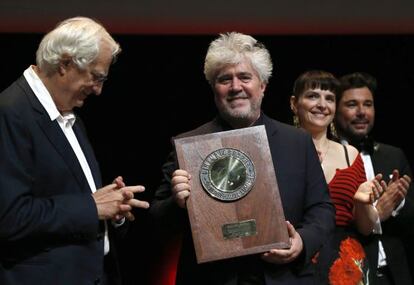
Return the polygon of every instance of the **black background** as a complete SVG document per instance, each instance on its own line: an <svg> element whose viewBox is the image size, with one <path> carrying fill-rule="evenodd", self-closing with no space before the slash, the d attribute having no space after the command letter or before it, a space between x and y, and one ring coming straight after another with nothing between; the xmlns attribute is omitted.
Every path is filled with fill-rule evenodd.
<svg viewBox="0 0 414 285"><path fill-rule="evenodd" d="M204 57L210 42L217 35L165 35L113 35L124 49L118 61L112 68L102 94L98 97L90 98L79 112L87 126L89 136L101 166L104 182L108 183L121 174L128 185L141 184L146 186L146 192L137 196L141 199L150 200L161 178L160 168L170 149L170 137L177 134L194 128L214 117L215 111L212 93L203 73ZM266 92L262 107L266 114L283 122L291 123L291 112L288 104L293 82L300 73L310 69L323 69L340 76L350 72L361 71L370 73L377 78L379 87L375 99L376 111L375 138L379 141L399 146L406 152L412 167L413 163L412 95L414 52L414 35L386 35L260 36L254 36L264 43L271 53L274 65L274 71ZM121 246L121 257L123 272L126 278L126 284L148 284L153 271L157 267L158 257L163 247L161 239L154 235L146 211L139 210L127 240ZM21 75L28 66L35 63L35 53L42 34L20 34L4 33L0 35L2 61L0 68L0 91L5 88Z"/></svg>

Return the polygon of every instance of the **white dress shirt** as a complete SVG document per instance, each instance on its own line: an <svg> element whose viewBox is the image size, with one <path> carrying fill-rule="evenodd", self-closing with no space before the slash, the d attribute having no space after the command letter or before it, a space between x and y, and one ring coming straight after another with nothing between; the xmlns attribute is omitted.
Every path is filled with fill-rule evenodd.
<svg viewBox="0 0 414 285"><path fill-rule="evenodd" d="M363 162L367 180L369 181L375 178L375 175L372 161L370 156L368 152L364 151L360 152ZM381 241L379 239L378 244L378 267L382 267L387 265L386 256L383 246ZM380 235L382 234L382 230L380 218L378 216L378 218L374 227L373 232L374 234L378 234ZM392 212L392 216L394 216L398 215L399 210L403 207L405 203L405 199L403 199L403 200L396 209ZM345 145L349 143L345 140L341 140L341 143ZM389 178L392 179L392 174L389 174ZM374 206L377 205L375 201ZM382 175L386 175L388 174L384 174Z"/></svg>

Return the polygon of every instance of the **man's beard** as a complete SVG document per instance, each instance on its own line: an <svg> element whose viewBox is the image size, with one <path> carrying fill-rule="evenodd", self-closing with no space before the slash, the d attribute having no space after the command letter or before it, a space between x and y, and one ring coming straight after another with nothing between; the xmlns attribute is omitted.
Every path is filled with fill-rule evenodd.
<svg viewBox="0 0 414 285"><path fill-rule="evenodd" d="M344 136L347 140L353 142L353 143L357 143L365 139L369 134L372 128L372 125L368 125L366 131L362 132L357 132L350 124L346 129L342 129L339 125L339 128L337 125L338 134L339 132L340 136Z"/></svg>
<svg viewBox="0 0 414 285"><path fill-rule="evenodd" d="M244 111L227 108L220 108L219 112L222 118L233 127L237 126L238 127L246 127L250 126L257 120L259 115L260 115L260 108L262 100L260 100L254 104L251 103L248 109L249 110Z"/></svg>

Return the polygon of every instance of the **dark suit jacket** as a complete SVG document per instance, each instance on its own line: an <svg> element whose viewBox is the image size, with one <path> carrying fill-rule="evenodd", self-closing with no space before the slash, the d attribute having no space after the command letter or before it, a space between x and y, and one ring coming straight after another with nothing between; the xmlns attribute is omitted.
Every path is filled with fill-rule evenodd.
<svg viewBox="0 0 414 285"><path fill-rule="evenodd" d="M0 94L0 284L28 284L57 285L92 284L103 275L103 226L98 222L97 210L89 186L74 152L56 121L51 121L47 113L36 97L23 76ZM91 147L82 128L81 121L77 118L74 128L89 164L97 187L101 186L100 172Z"/></svg>
<svg viewBox="0 0 414 285"><path fill-rule="evenodd" d="M403 237L413 233L414 224L413 183L411 185L405 200L405 205L396 217L392 217L381 223L383 235L374 235L368 238L365 248L367 253L370 265L370 270L376 271L378 261L378 238L382 242L387 259L387 263L389 267L396 284L413 284L408 265L404 245ZM394 169L398 169L401 175L406 174L413 178L408 161L402 150L392 146L380 143L376 143L371 158L375 174L382 173L386 181L389 182L389 176ZM377 280L373 280L372 283L377 285Z"/></svg>
<svg viewBox="0 0 414 285"><path fill-rule="evenodd" d="M267 134L285 216L295 227L303 239L304 248L302 254L294 263L287 265L275 265L264 262L257 256L249 256L197 265L186 211L178 207L172 199L170 185L171 174L177 167L175 160L175 153L172 152L168 161L163 167L165 178L162 184L155 193L155 199L152 204L150 212L164 228L174 229L174 226L183 226L184 238L177 276L177 284L210 284L236 284L237 274L255 268L264 272L265 284L311 284L315 283L313 266L310 261L311 257L318 251L327 236L332 232L335 226L334 213L334 208L331 203L323 173L311 138L307 133L276 121L262 115L256 125L264 124ZM230 129L221 119L216 119L190 132L180 135L179 137L198 135L222 131Z"/></svg>

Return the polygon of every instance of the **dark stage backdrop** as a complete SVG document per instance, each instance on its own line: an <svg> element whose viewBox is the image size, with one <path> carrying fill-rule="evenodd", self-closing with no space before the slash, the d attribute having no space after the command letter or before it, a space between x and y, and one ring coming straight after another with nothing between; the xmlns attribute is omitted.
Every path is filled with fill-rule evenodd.
<svg viewBox="0 0 414 285"><path fill-rule="evenodd" d="M138 198L150 200L161 178L160 168L170 149L170 137L184 131L190 130L213 118L215 111L212 94L203 74L203 61L209 42L217 36L213 35L114 35L124 49L118 62L113 66L101 96L88 99L80 113L85 122L103 172L104 179L107 184L118 175L123 175L127 184L144 184L148 190ZM349 72L362 71L371 73L378 79L379 87L376 98L377 119L374 132L376 139L404 148L413 167L414 158L412 133L412 99L414 75L414 35L356 35L284 36L256 35L270 50L274 63L274 72L267 89L263 105L266 114L283 122L291 123L289 100L294 79L305 70L314 69L328 70L339 76ZM149 284L152 270L156 268L163 241L153 233L151 223L145 211L138 211L130 234L122 247L123 270L128 284ZM35 51L41 38L40 34L0 33L2 61L0 68L0 89L2 90L22 74L23 70L35 62Z"/></svg>

